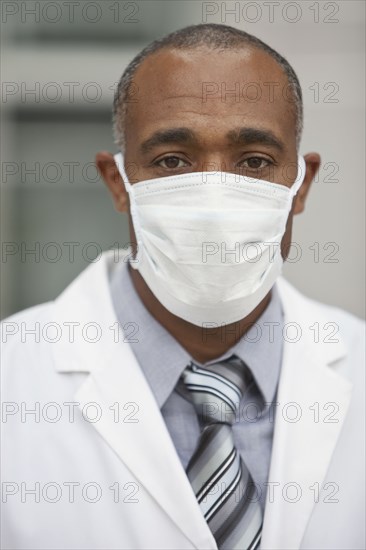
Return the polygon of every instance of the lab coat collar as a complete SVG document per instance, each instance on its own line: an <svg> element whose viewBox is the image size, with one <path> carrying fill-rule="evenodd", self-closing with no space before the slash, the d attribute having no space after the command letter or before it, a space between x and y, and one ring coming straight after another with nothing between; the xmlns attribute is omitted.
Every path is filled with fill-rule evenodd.
<svg viewBox="0 0 366 550"><path fill-rule="evenodd" d="M109 289L109 273L113 266L116 255L109 253L104 253L99 260L87 267L60 295L55 301L55 320L60 325L62 337L54 344L54 364L57 371L62 372L92 372L100 370L108 363L108 357L114 353L117 344L123 342L123 337L120 333Z"/></svg>
<svg viewBox="0 0 366 550"><path fill-rule="evenodd" d="M120 343L123 337L118 328L117 316L114 310L109 284L110 274L114 264L126 260L127 254L122 252L118 257L115 251L108 251L103 254L98 261L89 266L65 289L55 301L55 316L62 324L60 332L62 336L54 346L57 351L54 356L56 370L65 372L80 371L90 372L101 369L106 360L106 354L114 349L116 343ZM319 318L319 309L316 301L313 308L309 307L311 302L280 276L277 285L285 314L286 336L285 343L297 349L301 348L323 362L330 364L344 356L346 352L343 342L337 334L334 339L330 335L332 328L332 319ZM297 329L299 336L301 331L300 343L297 347L293 336ZM70 359L65 364L64 353ZM325 323L331 324L324 328Z"/></svg>

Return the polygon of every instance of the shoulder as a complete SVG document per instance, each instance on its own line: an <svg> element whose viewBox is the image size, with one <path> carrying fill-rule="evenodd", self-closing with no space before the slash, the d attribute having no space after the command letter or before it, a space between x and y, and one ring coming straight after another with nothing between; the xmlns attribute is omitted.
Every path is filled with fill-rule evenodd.
<svg viewBox="0 0 366 550"><path fill-rule="evenodd" d="M106 253L98 262L87 267L78 274L54 300L25 309L10 316L1 322L1 344L6 354L19 353L21 349L26 350L36 346L38 353L43 346L47 347L68 336L68 332L72 332L72 325L79 325L80 318L84 314L88 316L88 320L97 320L101 308L98 304L109 299L109 286L107 272L111 258L110 254ZM94 310L90 311L95 303Z"/></svg>
<svg viewBox="0 0 366 550"><path fill-rule="evenodd" d="M322 303L306 296L282 277L278 280L278 288L285 313L285 318L288 323L294 322L299 324L303 333L307 335L307 348L320 353L331 362L339 360L340 364L340 370L345 372L352 378L364 377L365 343L365 321L341 308Z"/></svg>
<svg viewBox="0 0 366 550"><path fill-rule="evenodd" d="M45 332L45 328L52 318L52 312L54 305L54 301L41 304L25 309L10 316L1 321L0 325L1 333L1 342L3 349L9 351L20 344L33 342L37 343L41 341L42 332Z"/></svg>
<svg viewBox="0 0 366 550"><path fill-rule="evenodd" d="M0 325L1 337L1 368L4 391L20 384L26 388L28 384L34 383L35 377L53 372L53 360L51 348L53 341L58 338L59 330L57 324L53 323L53 314L54 302L49 302L44 304L38 305L19 312L3 320Z"/></svg>
<svg viewBox="0 0 366 550"><path fill-rule="evenodd" d="M25 385L25 380L31 380L32 375L56 383L55 376L62 372L83 372L99 365L114 346L114 333L111 329L116 321L116 317L110 295L109 272L114 266L113 257L108 252L97 262L84 269L61 293L56 299L21 311L3 320L1 324L1 342L3 382L10 385L19 384Z"/></svg>
<svg viewBox="0 0 366 550"><path fill-rule="evenodd" d="M292 313L296 312L298 317L306 317L311 316L315 319L317 315L320 320L328 319L341 324L343 329L351 336L355 331L364 333L365 327L365 321L360 318L341 308L327 304L321 302L305 295L284 278L280 277L277 283L282 301L288 306L291 304L289 308Z"/></svg>

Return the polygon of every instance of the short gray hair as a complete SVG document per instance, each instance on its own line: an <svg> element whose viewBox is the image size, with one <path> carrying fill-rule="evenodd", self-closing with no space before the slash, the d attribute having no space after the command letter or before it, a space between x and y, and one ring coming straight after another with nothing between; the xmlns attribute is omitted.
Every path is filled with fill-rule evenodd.
<svg viewBox="0 0 366 550"><path fill-rule="evenodd" d="M186 27L169 34L162 38L154 41L144 48L129 64L125 70L118 84L114 98L113 111L113 126L115 142L123 151L125 144L125 121L129 96L130 92L133 91L133 79L136 71L146 58L162 49L188 50L203 47L214 49L233 49L247 46L259 49L269 54L283 70L288 80L288 87L294 108L296 131L296 137L297 147L299 147L303 126L303 104L301 87L297 75L286 59L265 43L256 37L246 32L229 26L218 24L200 24Z"/></svg>

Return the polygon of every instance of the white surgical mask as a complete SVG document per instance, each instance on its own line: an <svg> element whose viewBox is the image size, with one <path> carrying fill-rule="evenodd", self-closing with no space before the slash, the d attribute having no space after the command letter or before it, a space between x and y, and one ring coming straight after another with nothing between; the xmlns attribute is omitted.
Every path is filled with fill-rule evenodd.
<svg viewBox="0 0 366 550"><path fill-rule="evenodd" d="M250 314L269 292L282 269L281 241L284 234L293 198L302 184L305 173L305 163L303 157L299 156L297 177L291 188L278 184L225 172L196 172L142 181L133 185L129 183L124 167L123 156L119 153L114 158L129 195L132 219L138 246L137 255L131 266L139 271L150 289L162 305L173 314L198 326L216 326L236 322Z"/></svg>

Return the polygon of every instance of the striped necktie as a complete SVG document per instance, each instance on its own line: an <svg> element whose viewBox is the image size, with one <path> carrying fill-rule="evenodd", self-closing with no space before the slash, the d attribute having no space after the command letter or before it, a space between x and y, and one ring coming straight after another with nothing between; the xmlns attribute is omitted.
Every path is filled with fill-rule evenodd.
<svg viewBox="0 0 366 550"><path fill-rule="evenodd" d="M245 364L237 356L232 356L229 360L213 364L208 367L199 367L192 362L183 373L183 381L189 392L201 424L202 430L196 449L187 466L187 474L203 514L220 549L253 550L259 548L262 526L262 513L251 476L234 444L232 426L239 412L239 403L248 383L250 374Z"/></svg>

